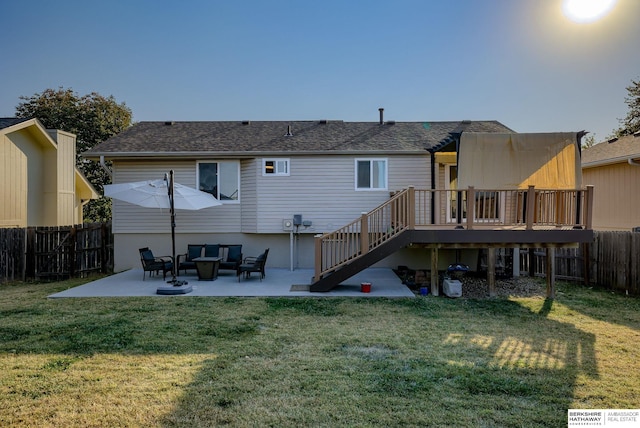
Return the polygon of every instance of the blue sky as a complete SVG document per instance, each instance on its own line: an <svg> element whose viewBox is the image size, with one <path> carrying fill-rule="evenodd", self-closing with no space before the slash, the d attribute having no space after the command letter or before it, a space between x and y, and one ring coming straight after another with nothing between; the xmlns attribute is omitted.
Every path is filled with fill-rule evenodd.
<svg viewBox="0 0 640 428"><path fill-rule="evenodd" d="M385 107L385 118L398 121L497 120L519 132L591 131L599 142L615 129L628 110L624 101L630 81L640 79L640 0L620 0L610 14L591 24L575 24L562 15L561 0L435 0L354 1L344 0L181 1L143 0L77 1L23 0L19 2L0 0L0 18L3 46L0 62L0 116L13 116L20 96L31 96L48 88L69 87L81 95L93 92L112 96L131 107L135 121L166 120L294 120L333 119L349 121L378 121L378 107Z"/></svg>

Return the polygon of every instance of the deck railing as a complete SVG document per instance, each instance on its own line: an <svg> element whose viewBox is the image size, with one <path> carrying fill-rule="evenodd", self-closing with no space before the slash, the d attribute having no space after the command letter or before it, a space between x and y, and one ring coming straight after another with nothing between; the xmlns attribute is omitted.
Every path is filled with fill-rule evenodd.
<svg viewBox="0 0 640 428"><path fill-rule="evenodd" d="M388 201L345 226L335 231L315 237L315 280L365 254L393 238L405 230L446 228L523 229L532 230L536 228L567 227L591 229L593 186L589 186L585 189L559 190L536 189L532 185L527 189L477 189L470 187L464 190L421 190L410 187L394 194Z"/></svg>

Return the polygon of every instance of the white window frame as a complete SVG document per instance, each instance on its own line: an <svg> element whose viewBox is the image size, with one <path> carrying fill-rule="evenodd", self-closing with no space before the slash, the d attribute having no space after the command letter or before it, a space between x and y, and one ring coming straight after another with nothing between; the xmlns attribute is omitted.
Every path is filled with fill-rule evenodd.
<svg viewBox="0 0 640 428"><path fill-rule="evenodd" d="M200 190L200 164L218 164L218 181L217 188L220 189L220 163L232 163L236 165L237 174L236 178L237 182L237 199L219 199L219 202L226 204L236 204L240 203L241 197L240 182L240 162L237 160L217 160L213 159L211 160L201 160L196 162L196 188ZM217 200L219 195L214 195Z"/></svg>
<svg viewBox="0 0 640 428"><path fill-rule="evenodd" d="M290 176L290 168L291 164L289 158L263 158L262 163L262 175L270 177L277 176ZM267 162L274 162L274 173L267 173ZM283 163L285 167L283 172L280 167Z"/></svg>
<svg viewBox="0 0 640 428"><path fill-rule="evenodd" d="M388 158L356 158L354 161L354 186L356 191L388 191L388 182L389 178L388 171ZM373 187L373 173L369 178L369 187L358 187L358 162L368 161L372 167L373 162L384 162L384 187ZM373 171L373 168L370 168L370 171Z"/></svg>

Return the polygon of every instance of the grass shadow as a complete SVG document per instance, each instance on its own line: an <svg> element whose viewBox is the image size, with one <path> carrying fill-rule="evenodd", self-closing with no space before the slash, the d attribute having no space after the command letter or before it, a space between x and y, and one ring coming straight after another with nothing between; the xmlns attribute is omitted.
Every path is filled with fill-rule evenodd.
<svg viewBox="0 0 640 428"><path fill-rule="evenodd" d="M599 376L594 348L595 336L570 324L547 318L554 306L550 300L537 312L508 299L476 300L430 299L368 299L356 302L346 299L332 299L330 309L314 299L311 303L270 300L260 316L261 325L279 324L278 331L251 337L244 357L234 354L222 355L219 360L207 360L171 410L162 420L162 426L198 425L202 417L213 425L250 425L257 420L264 426L330 425L335 426L373 425L476 426L557 426L566 423L566 410L571 407L577 380L582 375L596 380Z"/></svg>

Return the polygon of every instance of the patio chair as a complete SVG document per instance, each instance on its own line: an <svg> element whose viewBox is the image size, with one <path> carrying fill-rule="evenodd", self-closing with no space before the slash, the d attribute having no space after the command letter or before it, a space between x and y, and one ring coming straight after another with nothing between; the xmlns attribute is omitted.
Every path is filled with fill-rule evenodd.
<svg viewBox="0 0 640 428"><path fill-rule="evenodd" d="M159 271L163 271L163 279L166 279L166 273L172 271L173 267L173 258L170 256L165 256L155 257L152 251L147 247L139 249L141 261L143 268L143 282L146 276L146 272L150 272L150 277L153 272L159 273Z"/></svg>
<svg viewBox="0 0 640 428"><path fill-rule="evenodd" d="M203 245L195 245L189 244L187 253L185 254L178 255L177 260L178 271L183 270L186 272L187 269L196 269L196 265L193 259L201 257Z"/></svg>
<svg viewBox="0 0 640 428"><path fill-rule="evenodd" d="M242 263L242 245L220 245L223 247L227 248L227 255L224 260L220 262L219 269L233 270L237 272L239 267Z"/></svg>
<svg viewBox="0 0 640 428"><path fill-rule="evenodd" d="M260 275L260 282L265 276L265 267L269 249L267 248L264 252L257 257L248 257L244 259L243 263L239 266L237 275L239 283L242 276L244 273L245 279L249 278L252 272L258 272Z"/></svg>

